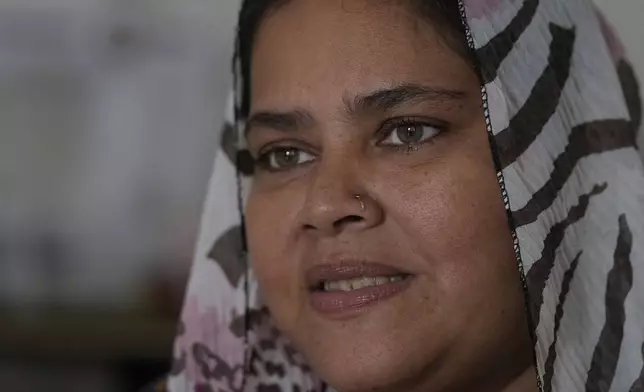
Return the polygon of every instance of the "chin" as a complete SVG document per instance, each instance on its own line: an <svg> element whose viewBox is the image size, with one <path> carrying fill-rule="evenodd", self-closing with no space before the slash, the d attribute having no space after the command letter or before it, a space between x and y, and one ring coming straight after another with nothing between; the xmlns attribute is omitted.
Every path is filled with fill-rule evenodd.
<svg viewBox="0 0 644 392"><path fill-rule="evenodd" d="M315 372L328 384L340 392L375 392L408 391L401 386L416 374L421 373L423 369L418 365L423 362L414 356L413 350L405 349L400 341L390 340L393 344L387 344L385 339L375 337L367 339L355 339L350 343L338 345L338 340L326 345L326 349L318 350L323 347L314 347L307 357Z"/></svg>
<svg viewBox="0 0 644 392"><path fill-rule="evenodd" d="M337 358L334 362L329 364L318 372L321 376L323 380L337 391L342 392L387 392L397 390L392 385L392 381L396 378L393 372L395 364L374 364L374 359L378 360L379 358L360 360L345 360Z"/></svg>

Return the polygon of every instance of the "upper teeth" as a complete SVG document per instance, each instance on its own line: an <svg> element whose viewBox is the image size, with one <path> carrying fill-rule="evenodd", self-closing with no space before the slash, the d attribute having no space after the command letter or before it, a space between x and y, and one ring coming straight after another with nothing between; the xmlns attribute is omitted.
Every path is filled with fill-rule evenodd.
<svg viewBox="0 0 644 392"><path fill-rule="evenodd" d="M349 291L356 290L367 287L382 285L387 283L400 281L404 279L404 276L394 276L390 277L381 276L377 277L363 277L349 280L331 281L324 282L324 291Z"/></svg>

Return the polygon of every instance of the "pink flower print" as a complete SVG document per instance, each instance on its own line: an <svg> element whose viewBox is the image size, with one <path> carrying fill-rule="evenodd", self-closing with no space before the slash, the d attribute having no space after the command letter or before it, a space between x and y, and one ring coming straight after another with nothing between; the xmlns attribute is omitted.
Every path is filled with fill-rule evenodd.
<svg viewBox="0 0 644 392"><path fill-rule="evenodd" d="M234 391L240 388L243 376L244 350L244 342L230 331L227 318L224 311L212 307L206 308L200 308L197 296L191 295L187 298L182 315L182 330L175 342L175 361L182 365L184 375L191 384L205 384L228 391Z"/></svg>

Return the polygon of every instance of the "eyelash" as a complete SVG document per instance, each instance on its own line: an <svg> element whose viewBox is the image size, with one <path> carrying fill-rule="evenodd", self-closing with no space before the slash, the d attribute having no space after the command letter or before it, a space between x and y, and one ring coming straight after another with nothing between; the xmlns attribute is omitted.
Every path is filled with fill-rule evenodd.
<svg viewBox="0 0 644 392"><path fill-rule="evenodd" d="M447 125L445 122L435 119L412 117L400 117L387 120L380 126L377 133L379 136L379 140L376 144L384 148L388 148L397 152L412 153L418 150L425 144L432 144L436 138L442 135L447 129ZM435 128L438 132L436 135L426 140L416 143L405 145L388 145L382 144L382 141L394 132L399 127L403 127L405 126L425 126Z"/></svg>
<svg viewBox="0 0 644 392"><path fill-rule="evenodd" d="M377 146L397 152L408 154L418 151L423 145L433 143L437 137L441 136L447 128L447 124L441 120L413 117L399 117L386 120L380 125L376 134L378 138ZM417 143L402 145L388 145L381 143L398 128L404 126L425 126L435 128L438 132L435 136ZM270 166L270 162L271 154L284 150L294 149L312 155L309 148L301 148L301 142L294 140L284 140L277 143L266 146L260 151L254 161L256 167L264 171L275 173L291 170L290 168L284 169L276 169ZM298 166L306 165L308 161Z"/></svg>
<svg viewBox="0 0 644 392"><path fill-rule="evenodd" d="M285 150L297 150L312 155L310 148L303 147L301 142L294 140L282 140L276 143L272 143L262 148L258 154L257 158L254 158L254 163L257 169L272 173L277 173L288 170L290 169L276 169L270 166L270 162L271 154Z"/></svg>

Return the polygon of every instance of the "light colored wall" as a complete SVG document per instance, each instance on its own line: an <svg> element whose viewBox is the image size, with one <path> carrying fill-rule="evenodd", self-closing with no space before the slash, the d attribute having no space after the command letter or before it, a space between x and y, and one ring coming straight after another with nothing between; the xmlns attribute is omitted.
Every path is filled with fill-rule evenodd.
<svg viewBox="0 0 644 392"><path fill-rule="evenodd" d="M95 302L127 307L145 299L145 290L154 283L151 272L165 274L181 261L188 262L215 149L229 81L236 3L223 0L0 0L0 159L0 188L11 192L0 192L0 248L9 248L0 258L0 302L21 304ZM44 238L59 243L64 253L59 263L35 251Z"/></svg>

